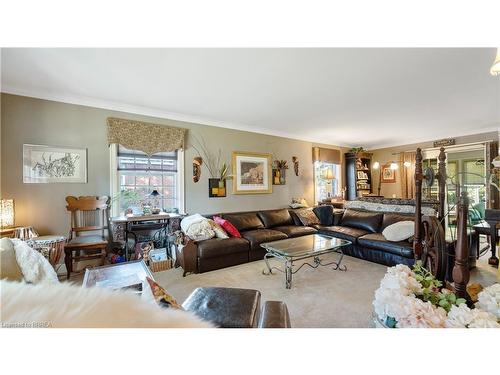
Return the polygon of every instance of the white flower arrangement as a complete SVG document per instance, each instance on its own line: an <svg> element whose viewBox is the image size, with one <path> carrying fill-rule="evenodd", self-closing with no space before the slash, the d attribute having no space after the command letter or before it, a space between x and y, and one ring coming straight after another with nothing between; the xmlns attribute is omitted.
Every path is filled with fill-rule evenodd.
<svg viewBox="0 0 500 375"><path fill-rule="evenodd" d="M500 285L498 283L486 288L478 294L478 301L475 306L483 310L488 312L496 316L497 320L500 320Z"/></svg>
<svg viewBox="0 0 500 375"><path fill-rule="evenodd" d="M383 324L392 328L500 328L500 284L496 284L483 290L478 296L479 300L474 309L470 309L462 300L457 298L450 290L440 289L441 283L437 280L418 264L412 270L404 265L399 265L389 268L375 293L375 298L373 302L374 312Z"/></svg>

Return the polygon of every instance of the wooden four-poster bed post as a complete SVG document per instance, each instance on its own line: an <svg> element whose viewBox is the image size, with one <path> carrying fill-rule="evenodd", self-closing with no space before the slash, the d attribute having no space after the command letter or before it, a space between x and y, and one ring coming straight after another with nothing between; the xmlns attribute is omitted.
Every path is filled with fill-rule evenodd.
<svg viewBox="0 0 500 375"><path fill-rule="evenodd" d="M415 230L413 247L416 261L422 261L423 265L439 279L444 281L447 269L448 257L444 225L446 189L446 155L445 150L442 146L438 158L438 175L437 173L439 203L437 216L422 216L422 183L425 178L422 168L422 151L418 147L416 151L415 180ZM467 227L468 205L467 192L457 192L457 239L455 249L455 257L452 275L454 281L453 286L458 296L464 298L468 297L466 287L470 277L468 265L468 254Z"/></svg>

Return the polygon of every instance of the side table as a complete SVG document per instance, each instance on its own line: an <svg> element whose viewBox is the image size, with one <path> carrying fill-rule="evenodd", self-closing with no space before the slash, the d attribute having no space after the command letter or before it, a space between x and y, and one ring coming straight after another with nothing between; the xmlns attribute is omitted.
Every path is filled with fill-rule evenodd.
<svg viewBox="0 0 500 375"><path fill-rule="evenodd" d="M40 236L27 240L26 239L26 243L34 249L40 252L43 256L47 258L50 263L55 269L61 257L64 252L64 247L67 240L67 237L60 235L46 235L44 236Z"/></svg>

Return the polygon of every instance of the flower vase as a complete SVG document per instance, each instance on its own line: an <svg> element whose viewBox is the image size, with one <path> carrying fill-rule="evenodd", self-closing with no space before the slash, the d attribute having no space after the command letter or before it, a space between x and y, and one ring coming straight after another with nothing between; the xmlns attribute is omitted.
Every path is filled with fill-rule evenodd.
<svg viewBox="0 0 500 375"><path fill-rule="evenodd" d="M285 171L287 171L283 168L281 169L280 170L280 174L279 178L280 182L281 185L285 185L286 183L286 175Z"/></svg>
<svg viewBox="0 0 500 375"><path fill-rule="evenodd" d="M226 181L224 180L219 180L218 185L218 196L221 197L225 197L226 195Z"/></svg>

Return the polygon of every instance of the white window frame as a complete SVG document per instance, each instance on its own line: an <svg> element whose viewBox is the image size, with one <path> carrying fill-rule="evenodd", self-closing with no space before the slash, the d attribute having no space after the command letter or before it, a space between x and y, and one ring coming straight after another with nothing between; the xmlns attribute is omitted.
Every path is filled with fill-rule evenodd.
<svg viewBox="0 0 500 375"><path fill-rule="evenodd" d="M313 182L314 188L314 205L317 205L319 201L320 197L318 195L318 191L317 180L321 178L321 176L318 176L316 172L317 163L322 163L324 162L315 161L317 162L313 162L313 176L314 184ZM338 175L335 176L337 183L337 192L333 191L332 192L332 198L336 195L340 194L342 190L342 164L332 163L328 163L326 164L336 165L337 167Z"/></svg>
<svg viewBox="0 0 500 375"><path fill-rule="evenodd" d="M118 144L110 144L109 148L110 160L110 190L112 199L120 193L119 187L118 160ZM178 148L177 153L177 191L176 189L179 205L179 213L185 213L185 206L184 165L184 150ZM115 204L111 208L111 216L120 216L119 205Z"/></svg>

